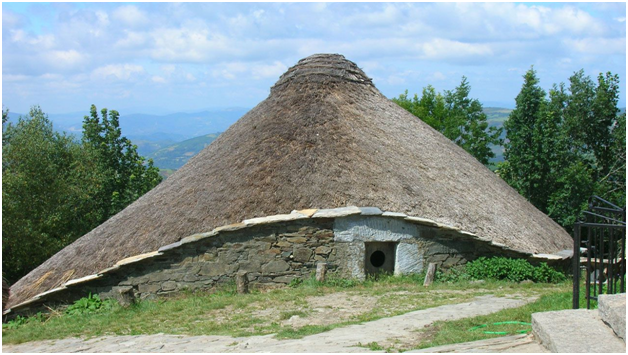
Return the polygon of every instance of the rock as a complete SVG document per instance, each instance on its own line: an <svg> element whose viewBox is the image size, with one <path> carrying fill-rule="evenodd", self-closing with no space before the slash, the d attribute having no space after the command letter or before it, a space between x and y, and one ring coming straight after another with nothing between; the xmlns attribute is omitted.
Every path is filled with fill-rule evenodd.
<svg viewBox="0 0 628 355"><path fill-rule="evenodd" d="M249 219L243 221L243 224L247 225L256 225L273 223L280 222L291 221L301 219L309 218L309 216L302 214L298 212L294 212L290 214L285 214L269 216Z"/></svg>
<svg viewBox="0 0 628 355"><path fill-rule="evenodd" d="M380 215L383 213L379 208L375 207L359 207L360 211L361 211L361 215L367 216Z"/></svg>
<svg viewBox="0 0 628 355"><path fill-rule="evenodd" d="M295 249L293 252L294 260L298 262L308 262L312 254L312 250L311 249L303 248L298 248L300 249Z"/></svg>
<svg viewBox="0 0 628 355"><path fill-rule="evenodd" d="M313 214L312 218L334 218L343 217L355 214L359 214L362 212L358 207L352 206L346 207L331 209L322 209Z"/></svg>
<svg viewBox="0 0 628 355"><path fill-rule="evenodd" d="M161 289L164 291L172 291L177 289L177 283L173 281L167 281L163 283Z"/></svg>
<svg viewBox="0 0 628 355"><path fill-rule="evenodd" d="M602 294L599 295L598 304L598 309L602 319L605 323L609 324L616 334L625 341L626 323L626 293L612 295Z"/></svg>
<svg viewBox="0 0 628 355"><path fill-rule="evenodd" d="M122 287L114 287L113 290L114 297L122 307L128 307L135 302L135 296L134 292L133 287L129 286L124 286Z"/></svg>
<svg viewBox="0 0 628 355"><path fill-rule="evenodd" d="M387 212L389 211L382 213L382 216L387 217L404 218L408 217L407 216L407 215L403 213L393 212Z"/></svg>
<svg viewBox="0 0 628 355"><path fill-rule="evenodd" d="M307 242L307 238L300 236L299 237L295 237L287 238L287 241L291 243L299 244L303 244Z"/></svg>
<svg viewBox="0 0 628 355"><path fill-rule="evenodd" d="M265 274L269 273L273 273L287 271L289 268L289 264L286 262L282 260L274 260L262 266L262 272Z"/></svg>
<svg viewBox="0 0 628 355"><path fill-rule="evenodd" d="M319 255L328 255L332 250L333 249L327 246L320 246L315 249L315 253Z"/></svg>

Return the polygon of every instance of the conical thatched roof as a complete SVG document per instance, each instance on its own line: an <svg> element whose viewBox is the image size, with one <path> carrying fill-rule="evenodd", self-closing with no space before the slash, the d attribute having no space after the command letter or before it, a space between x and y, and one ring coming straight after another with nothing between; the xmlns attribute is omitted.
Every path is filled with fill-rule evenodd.
<svg viewBox="0 0 628 355"><path fill-rule="evenodd" d="M165 181L124 210L58 253L13 286L11 304L16 304L36 294L57 286L69 279L95 273L126 257L152 251L189 235L250 218L286 213L296 209L354 206L377 206L383 210L403 212L410 216L423 217L466 230L518 251L537 253L550 253L570 248L571 240L563 229L529 203L493 173L464 151L439 133L383 96L357 66L340 55L315 55L304 59L286 72L272 88L270 96L245 115L211 144Z"/></svg>

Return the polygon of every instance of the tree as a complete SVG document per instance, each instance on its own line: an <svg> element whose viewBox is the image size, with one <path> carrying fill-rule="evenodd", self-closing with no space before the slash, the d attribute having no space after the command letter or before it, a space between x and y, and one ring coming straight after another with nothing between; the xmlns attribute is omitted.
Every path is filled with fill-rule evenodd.
<svg viewBox="0 0 628 355"><path fill-rule="evenodd" d="M447 112L447 119L448 123L445 126L445 135L447 136L485 165L488 165L490 157L494 159L495 155L490 148L490 145L500 145L501 141L499 137L502 132L502 128L489 127L486 114L483 111L482 104L476 99L470 99L469 95L471 88L466 77L462 76L461 84L452 91L445 91L445 100Z"/></svg>
<svg viewBox="0 0 628 355"><path fill-rule="evenodd" d="M72 241L81 233L85 232L85 225L89 223L90 196L84 196L82 183L72 178L73 171L82 152L79 145L68 136L54 131L52 124L37 105L30 110L28 117L20 117L16 125L6 124L3 146L3 201L2 205L3 273L10 281L14 281L44 261L51 255Z"/></svg>
<svg viewBox="0 0 628 355"><path fill-rule="evenodd" d="M92 105L90 111L90 116L85 116L83 126L83 134L82 141L83 145L94 157L99 169L103 174L102 188L97 192L97 196L103 216L103 221L115 214L158 184L162 180L158 168L154 167L152 159L147 161L137 153L137 146L133 145L130 140L122 136L119 124L119 113L114 110L109 111L105 109L100 110L103 117L99 117L96 106Z"/></svg>
<svg viewBox="0 0 628 355"><path fill-rule="evenodd" d="M538 200L546 197L538 194L535 188L541 182L542 174L538 166L538 149L535 145L535 133L541 130L537 128L537 123L543 119L547 103L545 98L546 93L540 86L536 73L532 67L525 73L523 87L515 100L517 105L503 125L506 130L506 138L504 156L507 165L500 165L500 176L511 186L535 205L538 206Z"/></svg>
<svg viewBox="0 0 628 355"><path fill-rule="evenodd" d="M402 107L425 122L464 149L485 165L489 164L489 159L495 156L489 146L501 144L500 135L503 130L488 126L487 118L483 111L481 103L476 99L469 98L471 86L463 75L461 84L452 91L445 91L445 95L436 92L434 88L430 85L423 89L421 99L415 94L411 101L408 97L408 91L393 100Z"/></svg>
<svg viewBox="0 0 628 355"><path fill-rule="evenodd" d="M517 105L505 123L508 138L505 147L505 162L500 165L499 174L532 203L568 230L587 207L587 203L592 194L597 194L621 206L625 205L625 115L617 117L618 77L609 73L598 75L598 86L580 70L570 77L570 85L567 92L564 84L554 85L547 98L545 93L540 87L533 68L524 75L524 83L516 101Z"/></svg>
<svg viewBox="0 0 628 355"><path fill-rule="evenodd" d="M138 155L137 148L126 138L121 136L117 111L103 112L103 120L99 118L94 105L90 117L86 117L84 126L85 130L81 143L68 135L55 132L52 124L39 107L34 106L27 117L20 117L17 124L3 124L3 182L2 200L3 275L13 282L26 274L64 247L100 224L159 183L161 178L150 160L146 165L144 158ZM3 110L3 123L6 115Z"/></svg>

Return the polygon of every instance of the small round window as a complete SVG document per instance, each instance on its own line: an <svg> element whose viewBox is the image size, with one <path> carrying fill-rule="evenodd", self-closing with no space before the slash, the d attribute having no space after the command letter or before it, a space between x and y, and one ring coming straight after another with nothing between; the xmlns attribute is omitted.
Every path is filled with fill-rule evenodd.
<svg viewBox="0 0 628 355"><path fill-rule="evenodd" d="M370 263L375 267L381 267L385 262L386 257L384 252L377 250L378 251L373 252L370 257Z"/></svg>

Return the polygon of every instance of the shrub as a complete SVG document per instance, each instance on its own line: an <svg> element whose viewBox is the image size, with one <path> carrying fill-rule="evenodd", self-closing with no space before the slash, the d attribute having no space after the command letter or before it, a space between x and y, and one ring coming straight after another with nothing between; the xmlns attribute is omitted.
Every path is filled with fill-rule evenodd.
<svg viewBox="0 0 628 355"><path fill-rule="evenodd" d="M443 272L438 269L435 279L440 282L456 282L468 280L483 280L487 279L500 280L505 280L513 282L520 282L526 280L530 280L535 282L552 283L558 283L566 280L566 276L562 273L543 263L536 267L532 266L529 262L523 259L514 259L502 257L493 257L491 258L481 257L476 260L469 262L464 267L455 267Z"/></svg>
<svg viewBox="0 0 628 355"><path fill-rule="evenodd" d="M467 272L472 279L489 279L506 280L514 282L520 282L524 280L533 280L534 267L525 260L521 259L513 259L501 257L485 258L487 257L480 257L477 260L467 263Z"/></svg>
<svg viewBox="0 0 628 355"><path fill-rule="evenodd" d="M66 309L66 313L70 315L74 315L87 314L94 313L99 311L113 308L115 301L111 300L101 300L97 294L92 295L91 292L88 297L84 297L76 301Z"/></svg>
<svg viewBox="0 0 628 355"><path fill-rule="evenodd" d="M555 283L562 282L566 280L566 276L562 273L552 268L545 263L541 263L539 266L534 269L533 281L538 282Z"/></svg>

